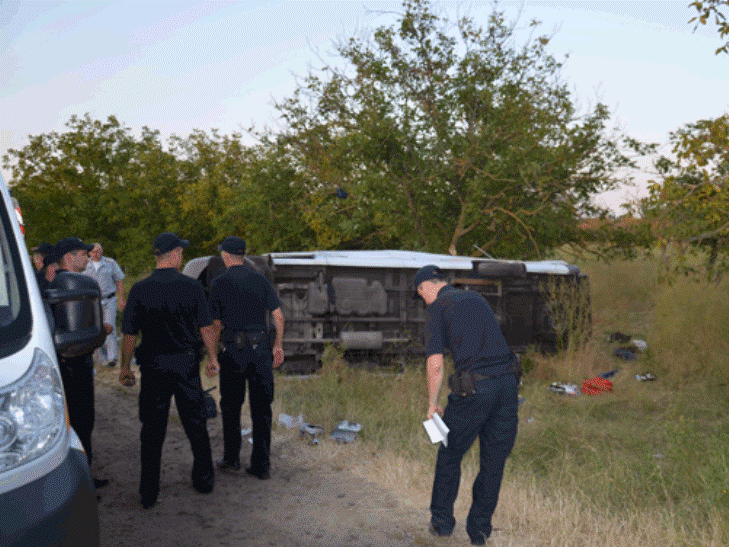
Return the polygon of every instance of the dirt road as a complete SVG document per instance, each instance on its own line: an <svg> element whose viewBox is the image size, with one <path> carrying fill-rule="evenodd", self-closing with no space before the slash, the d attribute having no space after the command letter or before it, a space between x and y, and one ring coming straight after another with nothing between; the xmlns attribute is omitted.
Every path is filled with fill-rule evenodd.
<svg viewBox="0 0 729 547"><path fill-rule="evenodd" d="M96 424L94 432L95 477L110 479L110 484L99 491L102 547L233 546L384 546L441 545L443 541L432 538L427 531L428 507L408 507L399 498L395 485L390 489L358 477L326 456L326 446L314 446L299 437L298 431L276 428L273 434L271 479L265 482L243 474L234 475L217 473L214 493L202 496L192 488L190 478L192 458L188 443L173 407L163 453L160 500L152 509L143 510L138 496L139 464L139 423L137 413L138 385L129 389L114 384L117 370L97 366L96 401ZM214 460L223 452L220 418L208 421ZM462 537L454 536L445 544L468 544L465 532ZM250 445L245 441L241 461L246 462Z"/></svg>

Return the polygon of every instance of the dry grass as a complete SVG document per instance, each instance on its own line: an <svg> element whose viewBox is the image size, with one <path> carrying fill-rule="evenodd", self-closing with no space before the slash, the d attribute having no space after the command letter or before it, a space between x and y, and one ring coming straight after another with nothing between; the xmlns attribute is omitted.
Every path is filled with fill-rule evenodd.
<svg viewBox="0 0 729 547"><path fill-rule="evenodd" d="M580 348L549 357L529 353L533 366L521 387L520 432L507 468L494 524L503 531L494 538L494 545L625 546L717 546L729 544L729 435L725 426L729 413L728 370L729 321L728 286L676 279L671 285L659 284L653 260L626 263L580 265L591 277L593 312L593 336ZM342 463L360 475L390 488L395 485L403 502L424 509L429 505L436 448L428 442L421 425L426 410L424 368L411 368L401 375L379 376L348 368L333 349L318 377L277 382L277 411L299 415L330 428L343 418L359 422L365 426L357 445L347 445ZM615 368L621 369L613 378L614 392L605 396L560 396L545 389L552 380L580 384L585 379ZM650 349L636 361L622 361L611 355L616 344L607 342L606 335L617 330L647 341ZM461 488L455 511L462 526L470 503L470 487L477 471L478 449L475 445L464 460ZM651 369L659 378L657 382L637 382L635 374ZM333 443L323 442L322 452L343 450Z"/></svg>
<svg viewBox="0 0 729 547"><path fill-rule="evenodd" d="M729 281L719 285L679 278L660 284L657 260L646 259L630 262L578 264L590 276L593 319L592 335L580 349L570 349L550 357L529 353L532 367L521 388L520 427L514 451L508 462L494 525L501 529L492 542L494 546L633 547L716 547L729 545L729 358ZM332 347L319 374L305 379L277 376L274 421L283 412L331 429L342 419L361 423L364 427L355 444L340 445L322 436L320 456L395 491L404 504L428 511L436 452L421 426L426 410L425 374L423 366L410 368L398 375L378 375L351 369ZM611 395L565 397L546 390L552 381L581 384L584 379L618 368ZM616 330L647 341L650 349L636 361L620 361L611 354L616 345L605 338ZM464 460L461 488L455 511L461 528L469 507L471 486L477 470L478 449L475 445ZM657 382L638 382L634 375L649 370L657 374ZM245 405L243 425L250 424ZM204 379L205 388L218 382ZM456 544L454 538L436 544Z"/></svg>

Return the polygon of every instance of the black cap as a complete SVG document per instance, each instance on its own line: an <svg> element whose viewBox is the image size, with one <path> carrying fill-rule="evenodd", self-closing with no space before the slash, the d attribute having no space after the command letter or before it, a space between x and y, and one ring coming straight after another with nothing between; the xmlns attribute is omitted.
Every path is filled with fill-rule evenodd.
<svg viewBox="0 0 729 547"><path fill-rule="evenodd" d="M54 248L54 254L56 255L56 259L59 260L66 254L70 252L82 249L88 252L93 249L93 245L89 244L85 244L82 240L76 237L68 237L57 242Z"/></svg>
<svg viewBox="0 0 729 547"><path fill-rule="evenodd" d="M220 243L218 247L218 251L224 251L234 255L245 255L246 251L246 242L241 238L234 236L228 236Z"/></svg>
<svg viewBox="0 0 729 547"><path fill-rule="evenodd" d="M419 269L415 274L413 282L415 290L414 298L418 297L417 291L418 287L422 282L434 279L441 280L445 280L445 275L439 267L434 265L428 265Z"/></svg>
<svg viewBox="0 0 729 547"><path fill-rule="evenodd" d="M54 246L50 243L46 242L41 242L38 246L31 248L31 253L39 253L45 256L52 252L54 250Z"/></svg>
<svg viewBox="0 0 729 547"><path fill-rule="evenodd" d="M58 262L59 258L54 247L52 245L50 251L44 255L43 262L44 268L51 264Z"/></svg>
<svg viewBox="0 0 729 547"><path fill-rule="evenodd" d="M154 255L160 255L165 254L173 250L178 247L187 248L190 244L189 240L179 238L176 234L169 232L164 232L156 237L154 241Z"/></svg>

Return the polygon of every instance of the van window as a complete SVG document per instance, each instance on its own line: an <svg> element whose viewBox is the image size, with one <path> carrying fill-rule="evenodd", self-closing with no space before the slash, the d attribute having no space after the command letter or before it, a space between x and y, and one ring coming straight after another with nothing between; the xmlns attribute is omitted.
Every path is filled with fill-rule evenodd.
<svg viewBox="0 0 729 547"><path fill-rule="evenodd" d="M20 249L16 242L9 215L6 207L0 207L1 220L0 225L0 357L4 357L13 353L28 342L30 337L31 323L30 303L28 293L28 287L21 262L20 252L28 252L24 249ZM32 278L31 283L36 282Z"/></svg>

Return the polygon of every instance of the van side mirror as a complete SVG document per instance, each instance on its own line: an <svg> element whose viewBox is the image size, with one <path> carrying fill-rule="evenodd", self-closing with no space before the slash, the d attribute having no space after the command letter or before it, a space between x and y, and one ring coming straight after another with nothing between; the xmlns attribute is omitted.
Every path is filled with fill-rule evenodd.
<svg viewBox="0 0 729 547"><path fill-rule="evenodd" d="M106 332L103 323L103 313L101 303L101 294L98 284L91 278L83 274L67 272L60 272L45 292L45 299L51 305L55 325L53 336L56 350L61 357L70 358L89 354L104 343L106 336Z"/></svg>

